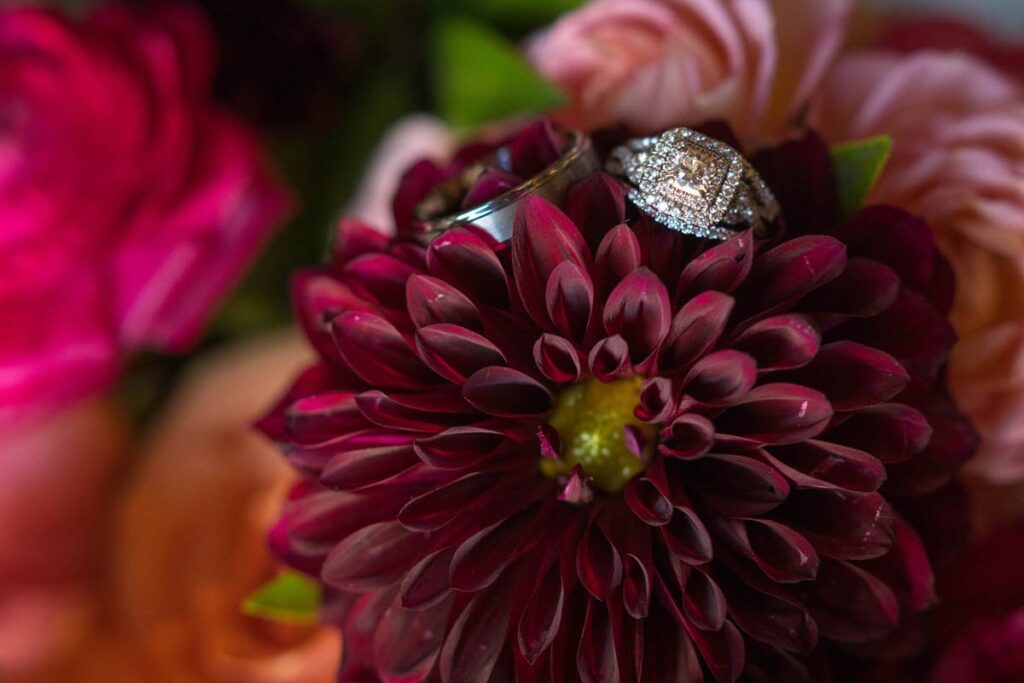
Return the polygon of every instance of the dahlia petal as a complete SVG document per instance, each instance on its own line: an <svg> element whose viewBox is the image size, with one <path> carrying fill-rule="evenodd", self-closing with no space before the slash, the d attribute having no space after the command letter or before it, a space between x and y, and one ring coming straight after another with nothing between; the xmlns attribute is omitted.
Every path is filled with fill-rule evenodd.
<svg viewBox="0 0 1024 683"><path fill-rule="evenodd" d="M547 282L545 290L545 300L547 313L556 330L566 337L577 342L582 342L590 324L594 301L594 287L589 275L577 264L571 261L564 261L553 270Z"/></svg>
<svg viewBox="0 0 1024 683"><path fill-rule="evenodd" d="M572 186L566 195L566 212L571 221L576 225L585 237L592 252L596 253L603 237L615 226L621 224L625 217L625 191L621 183L606 173L600 172L591 175Z"/></svg>
<svg viewBox="0 0 1024 683"><path fill-rule="evenodd" d="M808 132L803 138L785 143L777 147L759 152L753 159L754 164L780 203L789 234L798 235L821 232L824 226L834 226L839 217L838 185L834 176L828 147L814 132Z"/></svg>
<svg viewBox="0 0 1024 683"><path fill-rule="evenodd" d="M760 372L794 369L805 365L811 361L817 353L820 345L820 334L814 323L807 317L796 314L786 314L763 319L746 328L731 344L732 348L747 353L755 359Z"/></svg>
<svg viewBox="0 0 1024 683"><path fill-rule="evenodd" d="M818 390L825 394L835 409L844 411L861 409L888 401L903 391L910 382L910 376L898 361L885 352L850 341L839 341L822 346L814 360L802 368L786 375L786 379Z"/></svg>
<svg viewBox="0 0 1024 683"><path fill-rule="evenodd" d="M522 551L530 538L536 535L534 524L537 510L534 505L518 512L512 516L479 531L459 546L452 560L450 574L452 586L457 590L467 592L479 591L491 585Z"/></svg>
<svg viewBox="0 0 1024 683"><path fill-rule="evenodd" d="M553 398L545 386L527 375L511 368L497 366L480 369L470 377L463 386L463 395L470 404L487 414L499 417L535 417L544 415L551 410Z"/></svg>
<svg viewBox="0 0 1024 683"><path fill-rule="evenodd" d="M548 201L531 194L521 201L516 213L511 244L512 266L515 282L524 308L539 325L546 327L548 323L545 298L546 285L556 267L567 260L585 270L590 270L590 254L580 232L564 213Z"/></svg>
<svg viewBox="0 0 1024 683"><path fill-rule="evenodd" d="M832 408L825 396L819 392L799 385L782 383L763 384L750 391L744 399L725 410L715 421L718 432L743 437L760 443L777 444L793 443L816 436L827 427L832 415Z"/></svg>
<svg viewBox="0 0 1024 683"><path fill-rule="evenodd" d="M343 217L338 223L332 235L333 239L331 246L332 263L340 263L344 264L364 254L385 251L388 245L388 237L379 229L355 219Z"/></svg>
<svg viewBox="0 0 1024 683"><path fill-rule="evenodd" d="M638 405L634 412L637 418L644 421L655 423L666 421L676 408L672 382L666 377L653 377L646 380L641 389Z"/></svg>
<svg viewBox="0 0 1024 683"><path fill-rule="evenodd" d="M635 477L627 483L623 491L624 498L631 511L643 522L652 526L663 526L671 521L673 513L673 506L670 500L659 491L657 486L648 479L642 476Z"/></svg>
<svg viewBox="0 0 1024 683"><path fill-rule="evenodd" d="M619 224L612 228L601 240L595 256L595 277L601 297L606 298L616 285L642 265L641 249L635 233L625 224Z"/></svg>
<svg viewBox="0 0 1024 683"><path fill-rule="evenodd" d="M715 432L715 425L707 418L696 413L686 413L677 418L666 428L662 430L662 441L659 445L659 452L670 457L682 459L691 459L698 458L706 454L711 448L714 442Z"/></svg>
<svg viewBox="0 0 1024 683"><path fill-rule="evenodd" d="M505 643L512 603L503 591L495 589L478 593L461 613L448 630L439 661L439 672L442 683L462 683L466 681L486 681L494 669Z"/></svg>
<svg viewBox="0 0 1024 683"><path fill-rule="evenodd" d="M630 375L633 369L629 353L629 345L624 338L618 335L614 335L601 340L592 348L588 358L588 364L593 375L602 381L609 382L617 378Z"/></svg>
<svg viewBox="0 0 1024 683"><path fill-rule="evenodd" d="M651 578L650 573L644 563L634 555L626 555L624 562L623 597L623 604L628 614L635 619L640 620L647 617L650 605L651 591Z"/></svg>
<svg viewBox="0 0 1024 683"><path fill-rule="evenodd" d="M761 643L755 640L748 640L746 654L747 658L744 673L753 683L773 683L777 681L785 681L795 683L808 683L813 680L812 673L808 667L797 656L777 647Z"/></svg>
<svg viewBox="0 0 1024 683"><path fill-rule="evenodd" d="M585 475L580 465L575 465L563 488L559 493L558 500L574 505L585 505L591 503L594 497L593 487L591 485L592 480L589 476Z"/></svg>
<svg viewBox="0 0 1024 683"><path fill-rule="evenodd" d="M705 405L720 406L730 405L743 397L753 388L757 375L756 361L750 355L734 350L723 350L709 354L696 363L683 381L683 390L688 396Z"/></svg>
<svg viewBox="0 0 1024 683"><path fill-rule="evenodd" d="M420 272L418 269L391 255L383 253L367 253L345 264L342 274L346 281L359 296L391 309L406 309L406 283L410 277Z"/></svg>
<svg viewBox="0 0 1024 683"><path fill-rule="evenodd" d="M480 427L459 425L449 428L438 434L417 440L414 444L415 451L422 461L434 467L444 469L464 469L479 463L491 456L508 439L507 435L499 431Z"/></svg>
<svg viewBox="0 0 1024 683"><path fill-rule="evenodd" d="M336 317L331 323L331 330L338 347L348 366L352 371L369 384L381 388L419 388L426 384L436 383L437 377L414 353L400 333L389 323L375 314L363 312L348 312Z"/></svg>
<svg viewBox="0 0 1024 683"><path fill-rule="evenodd" d="M849 562L839 560L823 559L817 582L809 582L803 586L809 608L823 636L839 641L851 643L864 642L885 636L897 625L900 613L899 602L890 587L873 575Z"/></svg>
<svg viewBox="0 0 1024 683"><path fill-rule="evenodd" d="M662 683L666 681L674 683L704 683L705 676L692 641L684 631L675 627L667 617L663 617L657 622L653 623L651 618L645 621L645 630L653 631L652 637L645 638L642 663L643 667L639 680L643 683Z"/></svg>
<svg viewBox="0 0 1024 683"><path fill-rule="evenodd" d="M296 443L311 444L330 439L340 433L347 433L366 428L369 424L358 409L354 392L343 391L322 393L301 398L288 406L285 413L286 434L291 442Z"/></svg>
<svg viewBox="0 0 1024 683"><path fill-rule="evenodd" d="M377 673L384 683L414 683L426 679L433 667L440 652L452 602L450 598L420 610L409 610L402 606L401 596L397 596L380 619L373 636L372 647L373 660L377 666Z"/></svg>
<svg viewBox="0 0 1024 683"><path fill-rule="evenodd" d="M427 532L440 529L449 524L470 508L473 501L496 483L497 477L494 473L485 471L471 473L429 491L406 502L398 514L397 519L400 524L411 531Z"/></svg>
<svg viewBox="0 0 1024 683"><path fill-rule="evenodd" d="M431 274L452 285L473 300L492 306L503 307L509 303L509 290L506 275L501 263L491 247L478 235L466 228L454 228L443 233L433 240L427 252L427 263Z"/></svg>
<svg viewBox="0 0 1024 683"><path fill-rule="evenodd" d="M348 285L323 272L310 270L296 272L292 280L291 291L292 306L298 321L305 334L320 356L341 367L348 367L330 335L329 321L343 311L368 311L372 309L372 305L356 295Z"/></svg>
<svg viewBox="0 0 1024 683"><path fill-rule="evenodd" d="M524 177L536 175L553 164L562 156L565 144L564 136L550 119L543 118L525 126L508 141L508 166L518 174Z"/></svg>
<svg viewBox="0 0 1024 683"><path fill-rule="evenodd" d="M493 167L488 167L479 175L465 194L462 201L462 209L467 209L487 202L501 195L522 183L522 178L499 168Z"/></svg>
<svg viewBox="0 0 1024 683"><path fill-rule="evenodd" d="M582 369L582 361L575 346L565 338L546 333L538 339L533 348L534 360L539 371L547 378L556 384L567 384L577 381L581 375Z"/></svg>
<svg viewBox="0 0 1024 683"><path fill-rule="evenodd" d="M417 274L410 277L406 284L406 305L410 319L416 327L420 328L439 323L450 323L478 332L482 331L483 325L478 309L466 295L442 280L421 274Z"/></svg>
<svg viewBox="0 0 1024 683"><path fill-rule="evenodd" d="M470 375L485 367L505 365L506 360L500 349L485 337L467 328L447 323L439 323L419 328L415 335L417 351L424 364L453 383L462 385Z"/></svg>
<svg viewBox="0 0 1024 683"><path fill-rule="evenodd" d="M778 583L791 583L815 579L820 562L818 555L811 543L799 533L780 523L764 519L722 519L714 528L716 533L729 547L755 563L769 579Z"/></svg>
<svg viewBox="0 0 1024 683"><path fill-rule="evenodd" d="M475 411L463 401L460 395L446 388L441 390L428 390L418 394L385 393L375 390L360 393L356 398L357 405L366 419L378 426L396 430L435 433L443 431L453 424L458 424L476 416Z"/></svg>
<svg viewBox="0 0 1024 683"><path fill-rule="evenodd" d="M886 491L905 496L921 496L936 490L948 483L977 450L980 437L968 419L959 412L949 399L932 399L926 407L928 420L934 431L931 439L926 447L914 457L908 460L890 465L887 469L889 478L886 484Z"/></svg>
<svg viewBox="0 0 1024 683"><path fill-rule="evenodd" d="M752 639L790 652L803 653L810 652L817 645L819 633L816 623L804 605L781 589L776 589L770 593L759 590L752 584L740 579L726 581L723 587L728 601L730 618Z"/></svg>
<svg viewBox="0 0 1024 683"><path fill-rule="evenodd" d="M350 452L361 449L400 445L409 442L410 435L397 433L391 430L365 429L346 434L320 443L307 445L297 444L285 444L284 453L292 465L309 477L319 477L327 466L336 460L344 458Z"/></svg>
<svg viewBox="0 0 1024 683"><path fill-rule="evenodd" d="M888 403L856 411L826 433L827 440L861 450L871 454L885 464L907 460L920 452L929 444L934 430L920 410L902 404Z"/></svg>
<svg viewBox="0 0 1024 683"><path fill-rule="evenodd" d="M449 572L450 563L455 551L454 546L435 551L422 559L406 573L402 580L400 588L401 604L410 610L423 609L434 605L443 600L451 591Z"/></svg>
<svg viewBox="0 0 1024 683"><path fill-rule="evenodd" d="M932 569L932 565L923 543L914 528L904 519L897 516L894 526L894 543L892 552L874 562L874 568L879 569L878 574L886 578L888 585L896 592L901 604L906 605L910 610L921 611L936 603L935 579Z"/></svg>
<svg viewBox="0 0 1024 683"><path fill-rule="evenodd" d="M698 569L691 569L685 578L685 586L682 591L682 605L685 615L697 628L707 631L719 631L723 626L727 616L727 606L725 597L717 583L710 576Z"/></svg>
<svg viewBox="0 0 1024 683"><path fill-rule="evenodd" d="M696 513L690 508L677 505L675 511L669 524L659 527L661 535L669 550L686 563L693 565L699 565L710 561L713 556L712 542L707 530Z"/></svg>
<svg viewBox="0 0 1024 683"><path fill-rule="evenodd" d="M581 683L620 683L619 666L610 618L605 604L595 599L589 599L587 605L586 615L577 653L577 666Z"/></svg>
<svg viewBox="0 0 1024 683"><path fill-rule="evenodd" d="M322 580L328 585L339 590L354 592L366 592L386 587L403 575L408 568L420 560L425 547L423 534L409 531L396 522L383 522L360 528L336 545L326 559L321 574Z"/></svg>
<svg viewBox="0 0 1024 683"><path fill-rule="evenodd" d="M732 516L744 516L764 514L780 505L790 493L789 484L773 467L751 457L732 455L709 454L698 460L688 463L685 471L686 481L693 484L692 491L705 504L723 515Z"/></svg>
<svg viewBox="0 0 1024 683"><path fill-rule="evenodd" d="M886 479L886 468L878 459L860 450L820 440L808 440L802 443L773 447L764 456L784 476L797 486L803 488L840 488L848 491L869 493L877 490Z"/></svg>
<svg viewBox="0 0 1024 683"><path fill-rule="evenodd" d="M810 235L789 240L758 256L738 296L738 311L742 318L757 314L764 315L780 312L806 295L832 281L842 273L847 262L845 245L833 238L821 235Z"/></svg>
<svg viewBox="0 0 1024 683"><path fill-rule="evenodd" d="M721 629L717 631L704 631L691 624L674 604L666 586L663 581L659 581L659 587L663 602L668 606L679 624L686 632L701 655L707 667L719 683L734 683L742 673L745 658L743 637L730 621L725 621Z"/></svg>
<svg viewBox="0 0 1024 683"><path fill-rule="evenodd" d="M518 625L517 632L518 645L521 653L532 666L544 651L548 649L554 640L561 624L565 595L559 566L557 562L545 570L525 606Z"/></svg>
<svg viewBox="0 0 1024 683"><path fill-rule="evenodd" d="M712 290L695 296L684 304L673 318L658 355L657 366L661 373L668 374L685 369L702 356L716 344L723 332L734 305L734 300L727 295Z"/></svg>
<svg viewBox="0 0 1024 683"><path fill-rule="evenodd" d="M832 489L802 489L797 491L778 509L776 518L800 533L811 542L820 555L845 560L859 560L876 558L888 552L892 545L893 512L884 498L876 493L854 493Z"/></svg>
<svg viewBox="0 0 1024 683"><path fill-rule="evenodd" d="M631 226L640 245L643 265L652 270L663 283L678 282L683 267L691 258L690 254L692 243L688 236L673 230L666 230L664 226L645 214L641 215Z"/></svg>
<svg viewBox="0 0 1024 683"><path fill-rule="evenodd" d="M602 601L607 600L612 591L621 584L623 568L621 556L598 523L592 521L580 539L576 554L576 563L577 573L581 582L594 597Z"/></svg>
<svg viewBox="0 0 1024 683"><path fill-rule="evenodd" d="M411 444L352 450L333 457L325 467L319 479L322 484L340 489L353 490L387 479L410 468L419 461Z"/></svg>
<svg viewBox="0 0 1024 683"><path fill-rule="evenodd" d="M850 258L843 272L834 280L804 298L800 306L802 310L858 317L868 317L880 314L893 304L899 292L900 284L899 276L889 267L874 260L859 258Z"/></svg>
<svg viewBox="0 0 1024 683"><path fill-rule="evenodd" d="M667 290L659 278L649 269L642 267L627 275L608 296L604 309L604 328L609 335L621 335L627 342L630 349L630 357L634 364L640 364L652 355L668 331L671 318L671 310Z"/></svg>
<svg viewBox="0 0 1024 683"><path fill-rule="evenodd" d="M544 424L537 427L537 436L542 457L553 460L558 459L561 455L563 446L560 435L557 429L548 424Z"/></svg>
<svg viewBox="0 0 1024 683"><path fill-rule="evenodd" d="M924 220L903 210L881 205L872 205L863 209L836 230L835 236L846 243L852 256L864 257L885 264L897 273L905 285L920 293L925 293L933 277L935 245L932 230Z"/></svg>
<svg viewBox="0 0 1024 683"><path fill-rule="evenodd" d="M754 259L754 239L749 231L710 248L689 262L682 272L677 284L674 299L677 303L694 298L705 292L713 291L728 294L733 292L748 278Z"/></svg>

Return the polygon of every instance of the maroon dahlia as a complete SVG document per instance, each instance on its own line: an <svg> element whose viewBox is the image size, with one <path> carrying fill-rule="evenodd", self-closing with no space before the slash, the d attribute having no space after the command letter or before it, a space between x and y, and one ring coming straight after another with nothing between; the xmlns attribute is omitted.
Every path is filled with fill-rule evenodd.
<svg viewBox="0 0 1024 683"><path fill-rule="evenodd" d="M763 241L745 233L723 243L707 243L674 233L631 211L617 182L600 173L572 188L564 211L536 197L522 203L511 243L498 245L473 228L452 229L426 247L346 224L329 268L302 274L295 283L297 312L321 357L264 424L302 474L271 540L291 565L316 576L329 588L328 612L346 634L341 681L580 681L821 680L826 653L870 649L934 601L929 555L958 523L951 477L973 448L975 435L948 398L941 377L954 334L946 320L953 280L922 222L894 209L872 207L841 224L826 149L812 135L753 160L784 205L786 237ZM396 205L423 192L440 170L422 165L407 177Z"/></svg>

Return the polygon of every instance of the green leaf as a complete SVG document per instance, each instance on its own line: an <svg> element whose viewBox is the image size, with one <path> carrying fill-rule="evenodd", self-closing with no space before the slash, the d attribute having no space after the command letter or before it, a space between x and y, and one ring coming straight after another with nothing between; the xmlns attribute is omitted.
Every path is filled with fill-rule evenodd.
<svg viewBox="0 0 1024 683"><path fill-rule="evenodd" d="M313 623L317 618L322 599L321 591L318 584L306 576L297 572L285 571L256 590L243 601L241 608L245 614L281 622L304 624Z"/></svg>
<svg viewBox="0 0 1024 683"><path fill-rule="evenodd" d="M833 146L830 152L832 164L838 186L842 214L847 217L857 212L864 204L868 196L880 177L890 157L893 143L892 138L886 135L872 138Z"/></svg>
<svg viewBox="0 0 1024 683"><path fill-rule="evenodd" d="M518 114L536 113L562 105L565 101L563 94L553 85L536 73L520 54L516 46L491 29L467 19L453 18L439 22L433 38L433 65L438 112L455 127L471 127Z"/></svg>

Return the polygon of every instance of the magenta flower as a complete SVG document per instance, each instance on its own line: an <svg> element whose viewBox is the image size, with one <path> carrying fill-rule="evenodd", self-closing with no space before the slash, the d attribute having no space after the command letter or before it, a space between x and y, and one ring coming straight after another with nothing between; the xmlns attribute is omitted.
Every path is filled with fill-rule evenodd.
<svg viewBox="0 0 1024 683"><path fill-rule="evenodd" d="M146 346L178 352L194 344L209 313L287 209L288 197L264 167L254 135L239 121L210 101L213 44L201 18L187 6L171 5L149 12L109 5L77 24L47 10L25 8L0 11L0 269L4 273L0 296L4 319L0 353L0 413L57 405L103 387L113 378L121 352Z"/></svg>
<svg viewBox="0 0 1024 683"><path fill-rule="evenodd" d="M952 277L923 223L895 209L871 208L839 226L826 149L811 136L755 160L784 205L790 232L786 238L760 242L747 233L721 244L697 242L630 214L618 184L600 173L572 188L565 212L536 197L524 201L510 244L495 245L470 227L445 232L426 249L350 224L341 235L330 267L300 274L295 289L297 314L321 357L263 424L302 475L270 540L285 561L322 579L333 593L327 612L345 631L342 681L638 681L715 680L808 680L832 649L870 649L934 601L929 555L960 521L950 478L974 447L974 433L946 396L941 372L954 336L946 320ZM920 511L943 502L946 527L916 526ZM421 166L404 180L412 195L437 168Z"/></svg>

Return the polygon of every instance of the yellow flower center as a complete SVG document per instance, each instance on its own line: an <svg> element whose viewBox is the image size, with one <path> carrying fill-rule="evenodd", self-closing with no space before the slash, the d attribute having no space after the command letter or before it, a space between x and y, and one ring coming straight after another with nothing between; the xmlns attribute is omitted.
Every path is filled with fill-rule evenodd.
<svg viewBox="0 0 1024 683"><path fill-rule="evenodd" d="M562 445L562 456L557 459L542 458L540 468L544 475L552 478L570 473L577 464L592 478L595 487L610 493L619 492L632 477L643 470L654 446L656 427L639 420L634 415L644 378L632 377L606 383L595 379L590 379L565 388L558 397L549 422L560 434ZM626 426L634 426L643 446L642 459L627 447Z"/></svg>

